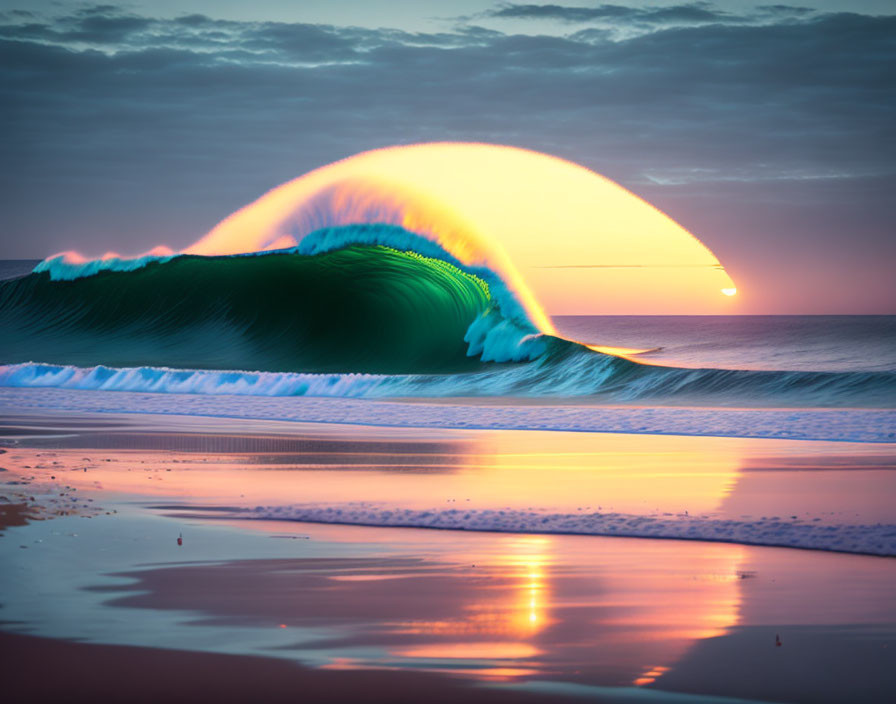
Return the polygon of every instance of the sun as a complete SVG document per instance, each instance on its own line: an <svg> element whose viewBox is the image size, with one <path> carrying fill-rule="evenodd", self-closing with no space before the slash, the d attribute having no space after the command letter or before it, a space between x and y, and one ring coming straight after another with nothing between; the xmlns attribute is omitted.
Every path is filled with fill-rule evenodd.
<svg viewBox="0 0 896 704"><path fill-rule="evenodd" d="M630 314L712 313L721 310L718 292L731 296L736 287L715 255L692 234L656 208L614 182L572 162L520 148L476 143L434 143L384 148L362 153L320 168L276 188L223 221L185 252L200 254L226 254L289 246L320 227L370 223L397 224L434 240L464 263L491 266L510 282L534 318L548 324L543 313Z"/></svg>

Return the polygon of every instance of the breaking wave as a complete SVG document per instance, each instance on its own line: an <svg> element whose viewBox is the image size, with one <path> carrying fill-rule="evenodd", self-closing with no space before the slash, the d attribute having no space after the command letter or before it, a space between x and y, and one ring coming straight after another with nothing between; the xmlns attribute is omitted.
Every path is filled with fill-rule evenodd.
<svg viewBox="0 0 896 704"><path fill-rule="evenodd" d="M5 333L0 343L0 359L5 362L39 361L74 365L151 366L209 369L241 369L274 372L344 372L411 373L469 371L487 361L519 361L533 358L545 350L536 331L498 277L486 269L465 269L431 243L411 250L412 234L389 226L358 226L324 231L295 249L246 255L215 257L186 255L72 264L59 259L42 262L31 275L0 283L0 325Z"/></svg>
<svg viewBox="0 0 896 704"><path fill-rule="evenodd" d="M290 249L220 256L159 254L133 260L111 259L79 262L56 258L40 263L33 273L0 284L0 386L265 396L391 397L454 396L591 397L614 402L686 403L884 407L896 406L896 373L688 369L654 366L603 353L552 335L533 323L511 286L489 266L464 264L437 243L397 226L369 224L320 229Z"/></svg>

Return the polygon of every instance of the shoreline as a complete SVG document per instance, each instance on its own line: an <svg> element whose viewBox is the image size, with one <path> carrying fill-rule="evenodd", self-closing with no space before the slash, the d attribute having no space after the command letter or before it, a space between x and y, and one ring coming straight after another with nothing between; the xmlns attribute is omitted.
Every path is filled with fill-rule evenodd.
<svg viewBox="0 0 896 704"><path fill-rule="evenodd" d="M144 414L58 413L0 417L0 437L10 443L2 455L13 471L0 476L5 502L21 504L37 517L102 515L108 494L127 495L169 515L198 519L269 520L336 525L512 534L601 536L751 545L887 557L896 556L896 525L884 497L896 490L896 444L638 434L568 433L510 429L383 428L374 426ZM141 484L141 472L154 483Z"/></svg>
<svg viewBox="0 0 896 704"><path fill-rule="evenodd" d="M572 536L588 538L622 538L636 540L676 541L747 546L786 550L795 550L888 559L896 558L896 550L890 549L886 552L879 552L830 547L820 547L771 542L762 542L743 539L734 540L701 536L671 535L616 532L579 532L572 530L553 530L498 528L472 528L453 526L422 525L418 522L394 523L357 522L317 520L305 517L292 519L286 518L261 517L256 519L228 516L222 520L253 521L285 521L300 524L370 528L400 529L491 534L546 536ZM200 518L199 514L174 514L180 517ZM887 527L888 535L893 527ZM212 520L207 517L201 517L205 520Z"/></svg>
<svg viewBox="0 0 896 704"><path fill-rule="evenodd" d="M393 428L481 430L525 430L709 437L720 437L885 443L896 443L896 409L791 408L744 408L578 405L571 403L557 406L432 403L332 397L220 395L4 387L0 389L0 410L38 415L49 412L171 415L242 420L264 420Z"/></svg>
<svg viewBox="0 0 896 704"><path fill-rule="evenodd" d="M896 478L896 448L882 445L751 439L400 428L124 414L53 413L38 417L19 410L0 420L0 435L11 442L0 455L2 494L25 499L0 503L0 639L7 692L33 700L190 701L212 698L225 702L299 691L315 700L549 702L585 696L601 701L670 704L755 700L792 701L795 690L811 701L888 701L896 688L896 625L892 590L896 561L843 552L772 548L733 542L551 533L443 530L284 521L260 512L245 521L245 511L272 505L285 516L303 504L369 500L394 517L435 506L437 517L493 511L559 511L565 520L588 519L587 512L680 522L679 506L688 506L692 521L737 519L740 515L817 517L833 532L892 521L891 478Z"/></svg>

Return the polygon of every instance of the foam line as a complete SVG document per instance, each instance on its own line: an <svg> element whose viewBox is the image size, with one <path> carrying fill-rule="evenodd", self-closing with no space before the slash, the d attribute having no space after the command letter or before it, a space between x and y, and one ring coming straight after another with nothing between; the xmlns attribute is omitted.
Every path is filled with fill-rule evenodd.
<svg viewBox="0 0 896 704"><path fill-rule="evenodd" d="M462 401L438 404L345 398L273 397L189 394L114 392L51 388L0 388L0 409L7 412L52 411L144 413L397 427L532 430L765 438L886 443L896 442L896 411L863 409L752 409L736 408L614 407L590 405L528 405L521 400L506 399L506 405L479 405Z"/></svg>
<svg viewBox="0 0 896 704"><path fill-rule="evenodd" d="M385 507L361 502L334 506L260 506L235 514L251 518L339 524L521 533L539 533L695 540L808 549L887 556L896 556L896 525L887 524L865 525L825 525L820 523L766 518L751 520L732 520L700 516L663 517L614 513L548 513L520 510L479 510L445 509L419 510Z"/></svg>

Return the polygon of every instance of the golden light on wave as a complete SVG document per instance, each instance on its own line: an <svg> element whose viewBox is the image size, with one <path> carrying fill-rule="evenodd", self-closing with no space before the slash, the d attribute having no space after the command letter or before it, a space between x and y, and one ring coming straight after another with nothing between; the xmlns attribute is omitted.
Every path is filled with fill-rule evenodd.
<svg viewBox="0 0 896 704"><path fill-rule="evenodd" d="M738 289L734 288L724 288L720 291L726 296L732 296L736 295Z"/></svg>
<svg viewBox="0 0 896 704"><path fill-rule="evenodd" d="M224 220L184 252L199 254L228 254L286 247L321 227L373 223L399 225L434 240L466 265L488 265L512 286L535 324L547 332L553 329L541 306L551 313L654 313L709 312L718 309L719 291L733 291L735 286L713 253L694 236L663 213L619 185L579 165L552 156L513 147L466 143L435 143L385 148L366 152L323 167L280 186Z"/></svg>

